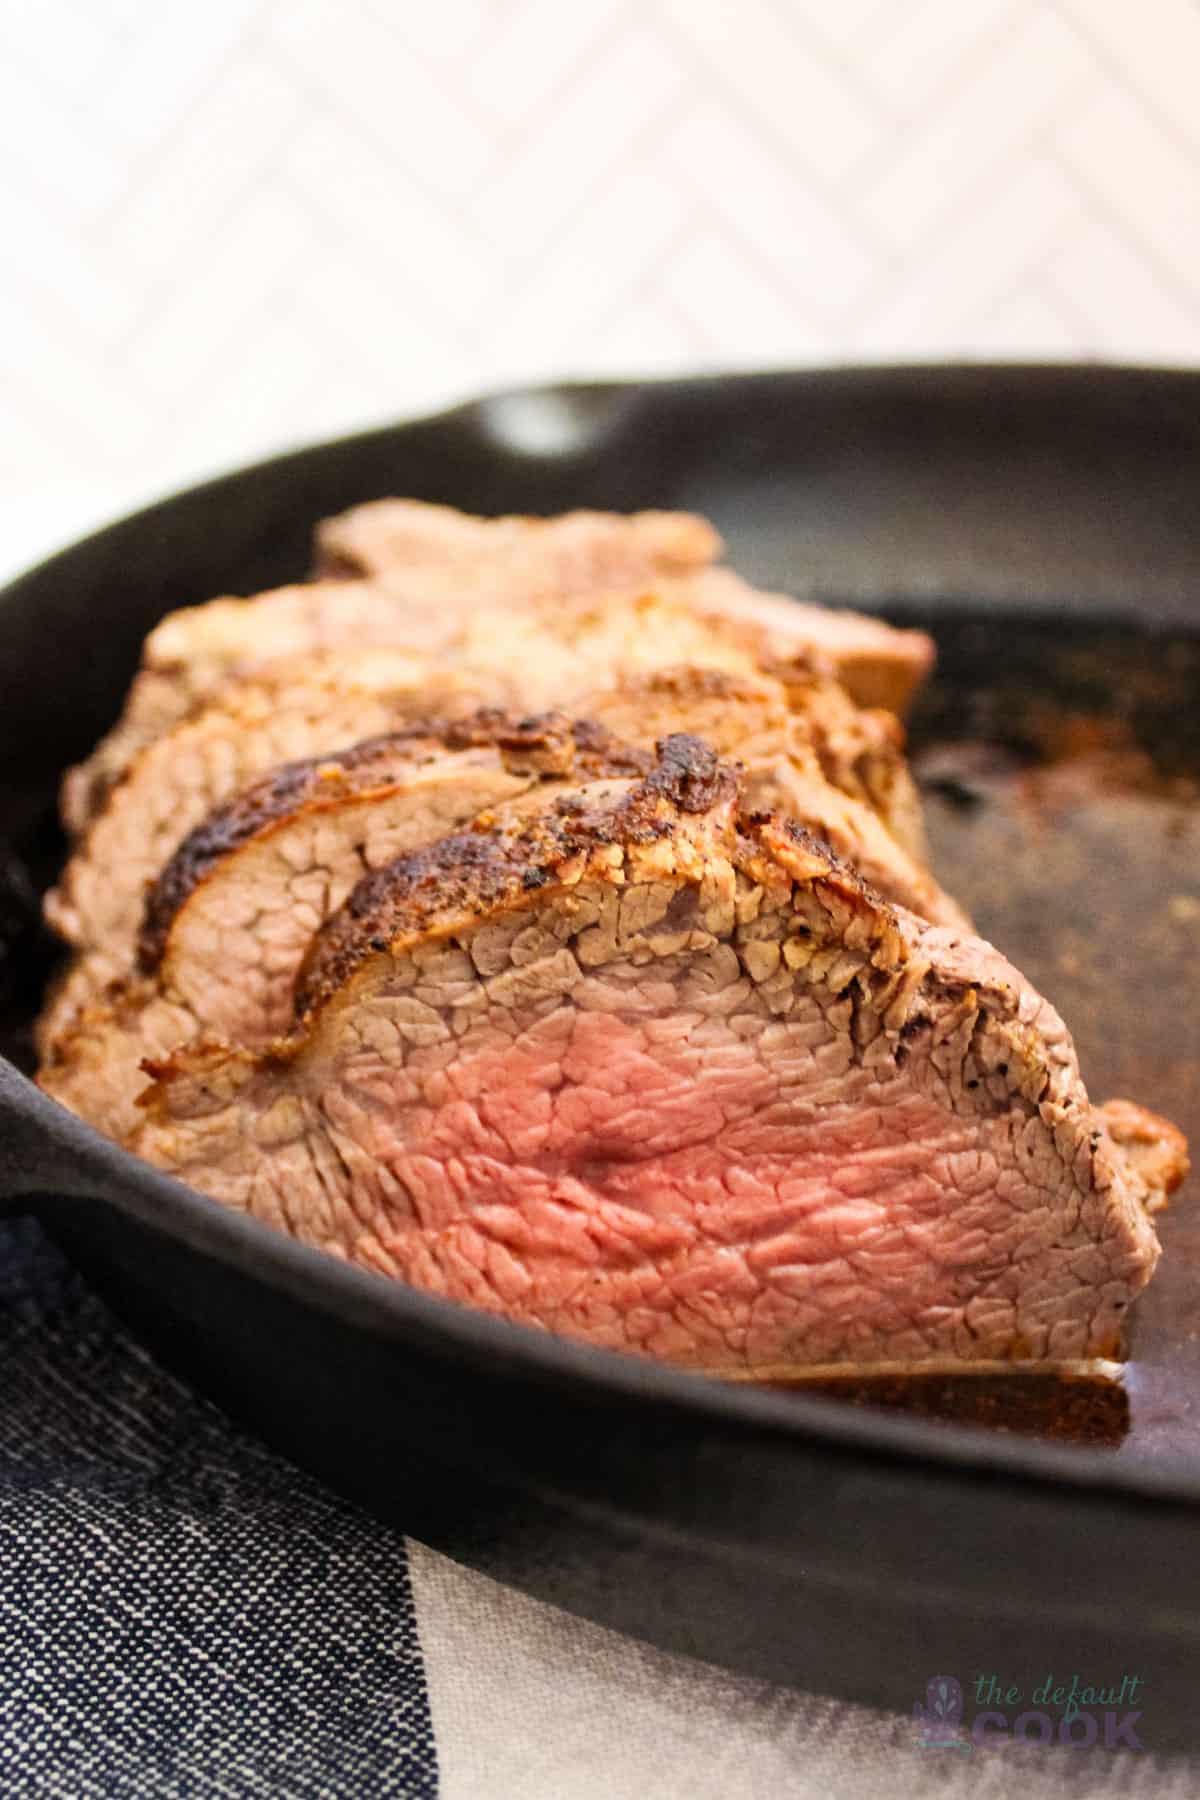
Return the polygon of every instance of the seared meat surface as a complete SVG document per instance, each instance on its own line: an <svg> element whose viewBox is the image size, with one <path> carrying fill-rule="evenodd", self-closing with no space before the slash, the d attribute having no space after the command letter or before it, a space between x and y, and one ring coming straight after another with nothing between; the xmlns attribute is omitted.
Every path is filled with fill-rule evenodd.
<svg viewBox="0 0 1200 1800"><path fill-rule="evenodd" d="M83 953L52 1001L39 1035L44 1047L110 982L127 974L147 888L185 836L248 781L283 762L329 754L422 717L460 715L492 700L501 705L552 690L647 748L665 731L709 728L727 750L738 748L757 769L764 803L788 805L879 882L884 892L932 918L962 919L925 869L916 796L901 751L902 733L891 715L855 708L818 655L791 655L779 678L757 674L749 650L724 644L684 615L689 665L672 671L659 662L679 647L679 632L635 634L636 656L620 656L630 622L620 599L578 620L579 642L560 637L542 657L552 665L534 681L537 644L523 660L520 640L507 640L508 662L486 662L486 643L471 646L472 661L459 665L392 649L327 651L310 660L288 658L224 688L208 707L146 744L108 794L47 901L47 918L59 935ZM789 791L766 785L773 767ZM651 718L654 730L639 729L635 713ZM617 684L594 693L597 679Z"/></svg>
<svg viewBox="0 0 1200 1800"><path fill-rule="evenodd" d="M82 1002L128 971L147 889L181 840L217 806L250 780L281 763L326 752L399 727L422 715L470 711L504 691L501 681L443 671L420 658L375 653L379 661L358 651L319 657L300 667L290 660L226 691L213 705L145 745L106 796L45 904L49 925L80 954L52 998L39 1032L43 1044L74 1016Z"/></svg>
<svg viewBox="0 0 1200 1800"><path fill-rule="evenodd" d="M230 682L295 656L375 646L437 656L442 664L482 668L508 684L500 701L536 710L569 704L608 673L686 663L750 672L770 661L817 655L861 703L903 709L932 662L932 645L924 633L896 631L874 620L756 594L730 572L706 570L721 541L706 523L682 514L570 514L559 520L484 520L412 502L385 502L379 523L398 511L406 525L376 533L373 507L331 522L320 534L325 562L339 543L337 561L362 579L324 579L245 599L223 598L167 616L150 635L123 716L86 763L70 773L64 786L63 817L72 833L83 829L140 750L214 698ZM349 555L348 546L380 535L376 554Z"/></svg>
<svg viewBox="0 0 1200 1800"><path fill-rule="evenodd" d="M707 520L687 513L647 511L626 515L581 510L549 518L526 516L482 518L449 507L411 500L390 498L358 506L317 525L316 558L319 574L336 576L387 576L409 569L461 568L485 586L497 568L523 574L527 592L538 598L642 584L657 577L684 574L712 563L722 553L721 537Z"/></svg>
<svg viewBox="0 0 1200 1800"><path fill-rule="evenodd" d="M413 501L386 500L361 506L323 524L318 531L318 566L325 574L367 576L422 609L446 573L445 592L455 592L454 573L474 587L473 606L506 599L513 584L520 588L523 599L560 601L565 597L655 587L686 602L691 611L727 623L734 620L826 652L855 701L903 712L932 661L930 640L918 631L898 631L864 615L809 605L751 588L730 569L712 567L721 550L720 538L707 521L681 513L646 512L626 517L584 511L550 519L522 518L482 519Z"/></svg>
<svg viewBox="0 0 1200 1800"><path fill-rule="evenodd" d="M238 793L184 839L147 893L140 927L123 977L83 991L90 961L81 962L73 990L56 1001L44 1027L42 1086L115 1137L125 1137L138 1122L137 1100L146 1084L141 1061L205 1034L246 1045L266 1044L291 1026L295 974L314 934L366 871L384 865L406 848L435 841L499 805L529 794L542 805L566 777L642 771L651 760L594 726L552 718L524 722L490 711L456 724L426 725L372 739L330 756L287 765Z"/></svg>
<svg viewBox="0 0 1200 1800"><path fill-rule="evenodd" d="M933 654L924 635L760 593L714 563L720 541L706 521L674 513L484 520L411 501L360 507L319 528L317 580L248 600L219 600L170 616L152 633L122 721L64 788L64 813L78 840L46 915L76 955L40 1021L43 1087L157 1166L313 1244L438 1293L551 1330L734 1377L771 1378L827 1368L935 1367L1112 1356L1127 1306L1152 1274L1158 1250L1151 1216L1187 1168L1179 1133L1131 1101L1090 1104L1062 1020L971 926L932 874L898 718Z"/></svg>
<svg viewBox="0 0 1200 1800"><path fill-rule="evenodd" d="M1124 1308L1151 1276L1158 1251L1148 1213L1163 1200L1161 1176L1123 1150L1085 1096L1063 1024L991 948L891 909L795 824L741 811L738 777L695 739L669 738L647 777L581 784L542 806L413 853L366 877L313 941L297 988L295 1029L263 1053L202 1045L161 1060L135 1147L150 1160L300 1237L437 1292L594 1341L739 1375L778 1376L812 1365L1099 1357L1115 1350Z"/></svg>

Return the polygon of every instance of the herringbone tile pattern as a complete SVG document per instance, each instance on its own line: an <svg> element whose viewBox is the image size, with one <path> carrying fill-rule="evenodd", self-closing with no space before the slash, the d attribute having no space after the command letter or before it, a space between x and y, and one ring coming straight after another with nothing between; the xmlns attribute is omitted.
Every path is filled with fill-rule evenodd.
<svg viewBox="0 0 1200 1800"><path fill-rule="evenodd" d="M54 536L113 504L273 447L438 404L480 388L549 374L648 372L862 358L1066 355L1200 361L1200 6L1193 0L736 0L214 0L166 7L151 0L13 0L0 10L0 185L5 221L0 309L0 461L6 525Z"/></svg>

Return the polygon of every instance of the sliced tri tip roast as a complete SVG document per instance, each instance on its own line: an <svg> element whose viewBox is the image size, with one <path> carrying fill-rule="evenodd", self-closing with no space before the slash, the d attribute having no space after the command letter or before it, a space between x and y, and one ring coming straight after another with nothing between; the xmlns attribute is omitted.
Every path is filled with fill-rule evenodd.
<svg viewBox="0 0 1200 1800"><path fill-rule="evenodd" d="M645 778L570 785L532 812L517 805L367 875L314 938L300 973L293 1030L261 1051L202 1042L157 1061L134 1147L152 1162L311 1243L452 1298L614 1347L639 1350L719 1373L776 1380L810 1368L1101 1358L1116 1351L1124 1309L1150 1278L1158 1253L1150 1216L1179 1170L1169 1127L1142 1123L1165 1151L1159 1165L1129 1153L1086 1097L1066 1030L1050 1007L988 946L891 907L796 823L742 809L737 772L696 739L672 737Z"/></svg>
<svg viewBox="0 0 1200 1800"><path fill-rule="evenodd" d="M1178 1132L1131 1102L1090 1105L1059 1017L971 927L931 874L897 717L933 654L923 635L761 594L712 564L720 542L705 521L669 514L491 520L399 500L356 509L320 529L322 579L252 600L222 600L171 617L153 633L124 718L63 795L78 842L47 913L76 956L41 1020L42 1084L66 1104L156 1165L308 1242L438 1293L552 1330L734 1377L773 1379L827 1370L1058 1364L1114 1355L1127 1305L1150 1277L1158 1252L1151 1216L1187 1167Z"/></svg>

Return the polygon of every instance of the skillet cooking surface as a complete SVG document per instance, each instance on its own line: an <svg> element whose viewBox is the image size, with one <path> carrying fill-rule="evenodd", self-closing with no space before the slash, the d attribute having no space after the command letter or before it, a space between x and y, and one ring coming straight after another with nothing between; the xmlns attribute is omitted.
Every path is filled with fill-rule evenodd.
<svg viewBox="0 0 1200 1800"><path fill-rule="evenodd" d="M317 517L377 494L401 492L488 512L686 505L709 513L750 578L808 596L849 600L928 627L939 638L940 668L912 724L938 873L1071 1024L1092 1096L1129 1095L1173 1117L1200 1146L1200 378L1165 372L1052 369L871 370L540 391L498 397L444 416L287 457L194 491L120 524L17 582L0 600L0 1048L28 1067L28 1027L45 976L45 944L20 934L32 886L45 884L61 853L52 807L56 776L112 721L147 628L168 608L296 578ZM901 1705L924 1688L926 1655L896 1670L895 1632L916 1632L913 1567L900 1572L860 1521L857 1630L835 1654L811 1588L827 1544L829 1590L844 1613L846 1568L835 1570L830 1477L796 1445L822 1436L822 1403L785 1397L796 1428L780 1437L772 1397L723 1394L710 1402L706 1384L678 1383L701 1424L661 1430L656 1371L614 1387L551 1481L537 1467L528 1410L546 1383L513 1352L502 1444L463 1387L444 1388L435 1320L403 1363L413 1409L386 1429L349 1406L356 1452L348 1460L324 1412L336 1397L310 1389L288 1406L288 1358L273 1358L266 1329L279 1246L243 1232L237 1277L204 1296L202 1279L143 1219L122 1248L120 1209L110 1219L96 1205L44 1208L48 1227L160 1351L295 1454L388 1517L564 1604L673 1645L845 1693ZM1095 1572L1148 1526L1138 1488L1200 1494L1199 1230L1189 1183L1163 1224L1164 1261L1138 1309L1127 1385L1128 1413L1085 1409L1084 1435L1114 1448L1048 1451L993 1434L856 1414L852 1442L867 1456L856 1478L838 1464L846 1533L862 1481L863 1520L884 1509L940 1519L945 1548L916 1642L943 1626L946 1658L973 1642L950 1614L1027 1644L1037 1603L1002 1624L1014 1553L988 1555L988 1529L1008 1537L1021 1510L1000 1480L1038 1484L1044 1538L1033 1529L1022 1572L1040 1602L1049 1646L1078 1661L1085 1628L1128 1633L1130 1615ZM1158 1613L1146 1602L1146 1654L1171 1686L1174 1651L1200 1647L1191 1505L1151 1509L1175 1574ZM740 1568L738 1606L714 1576L717 1538L779 1556L766 1591ZM349 1299L337 1352L364 1387L397 1379L376 1339L359 1341ZM970 1492L980 1533L959 1545L962 1591L955 1600L945 1508ZM448 1457L474 1467L476 1508L450 1508L437 1468ZM803 1549L795 1603L809 1608L809 1649L777 1598L786 1592L785 1549ZM452 1390L460 1442L438 1429L413 1382L413 1355L442 1406ZM573 1406L575 1372L608 1362L542 1347ZM502 1390L510 1346L522 1335L469 1331L495 1358ZM621 1444L597 1485L589 1457L607 1431ZM306 1325L281 1326L302 1381ZM763 1449L765 1461L733 1449L735 1417ZM1086 1543L1092 1575L1071 1568L1065 1546ZM264 1320L261 1335L235 1323L243 1305ZM1164 1700L1160 1728L1187 1730ZM907 1488L888 1451L912 1458ZM397 1492L395 1456L403 1445L407 1481Z"/></svg>

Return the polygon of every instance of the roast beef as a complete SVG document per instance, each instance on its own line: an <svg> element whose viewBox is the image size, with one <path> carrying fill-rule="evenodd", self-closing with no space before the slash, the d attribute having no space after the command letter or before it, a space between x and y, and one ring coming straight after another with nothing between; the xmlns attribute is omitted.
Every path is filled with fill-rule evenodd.
<svg viewBox="0 0 1200 1800"><path fill-rule="evenodd" d="M109 982L128 972L147 888L180 841L217 805L257 775L283 762L324 752L397 727L431 711L451 716L505 696L503 680L442 669L427 660L389 651L365 653L351 650L303 662L287 661L230 690L223 700L145 747L111 791L45 902L46 919L59 936L83 953L54 993L38 1030L41 1044L57 1036L78 1010Z"/></svg>
<svg viewBox="0 0 1200 1800"><path fill-rule="evenodd" d="M784 642L802 636L805 645L828 656L843 686L859 706L886 708L901 716L907 714L916 692L934 665L933 641L921 630L898 629L878 619L848 609L803 602L782 594L756 589L731 570L718 567L663 584L665 592L707 617L739 622L771 641Z"/></svg>
<svg viewBox="0 0 1200 1800"><path fill-rule="evenodd" d="M478 517L451 507L408 499L389 498L360 505L317 525L316 548L318 574L337 577L386 575L403 568L460 568L470 576L500 564L523 575L531 594L554 599L568 594L624 587L639 587L659 577L685 573L712 563L722 550L721 538L708 520L683 512L645 511L628 515L581 510L546 518L527 516Z"/></svg>
<svg viewBox="0 0 1200 1800"><path fill-rule="evenodd" d="M923 632L895 630L861 614L812 605L754 589L731 570L710 568L723 547L710 523L689 514L646 512L629 517L582 511L547 519L520 517L488 519L409 500L387 499L361 505L318 526L318 571L330 576L367 576L420 610L447 570L471 582L475 607L521 587L526 599L556 601L567 595L652 587L682 600L692 611L744 622L828 652L851 696L863 706L885 706L902 714L932 663L932 644ZM497 564L507 573L503 587L497 583Z"/></svg>
<svg viewBox="0 0 1200 1800"><path fill-rule="evenodd" d="M446 633L442 623L431 620L423 643L418 621L412 621L404 642L381 645L374 627L381 611L377 594L364 583L312 584L282 588L249 600L222 598L169 615L146 637L141 668L131 685L120 719L85 762L68 772L62 785L61 808L64 823L72 836L81 834L102 809L108 796L145 748L216 701L240 676L252 679L255 689L270 688L274 710L304 704L304 695L293 695L295 685L307 686L314 658L329 653L361 659L363 651L386 649L408 666L430 672L431 666L422 649L435 648ZM363 676L352 680L355 687L372 684L368 661Z"/></svg>
<svg viewBox="0 0 1200 1800"><path fill-rule="evenodd" d="M615 736L649 750L669 735L700 737L720 754L737 760L742 767L745 803L755 809L776 810L801 822L888 897L932 921L970 928L963 910L941 889L922 858L906 846L915 837L923 847L917 798L895 735L898 728L891 715L863 712L851 705L836 682L812 679L788 686L764 676L746 677L688 667L625 677L612 688L586 696L584 711Z"/></svg>
<svg viewBox="0 0 1200 1800"><path fill-rule="evenodd" d="M1128 1106L1108 1116L1087 1101L1068 1034L1052 1008L989 945L889 904L796 823L745 808L739 774L695 738L669 737L648 774L569 783L532 814L520 803L366 875L316 936L300 973L292 1031L260 1051L197 1043L158 1060L134 1148L204 1191L330 1251L427 1289L534 1325L732 1376L772 1378L826 1367L1053 1362L1113 1354L1127 1305L1150 1278L1159 1251L1150 1215L1183 1170L1182 1143L1170 1127Z"/></svg>
<svg viewBox="0 0 1200 1800"><path fill-rule="evenodd" d="M820 654L794 655L768 673L742 674L692 664L621 675L609 686L587 692L577 703L600 718L615 735L650 746L663 736L681 732L702 737L722 754L759 766L802 744L805 757L815 756L826 779L838 790L872 808L913 863L929 864L919 795L906 761L904 728L892 712L855 706ZM896 893L923 914L927 907Z"/></svg>
<svg viewBox="0 0 1200 1800"><path fill-rule="evenodd" d="M181 842L148 892L138 947L141 979L113 990L114 978L133 967L132 890L128 914L103 947L87 956L52 1008L43 1027L44 1086L117 1137L129 1130L144 1055L175 1048L203 1028L239 1044L256 1045L287 1029L293 979L308 940L364 871L386 862L402 847L430 841L535 783L544 805L546 780L589 768L630 773L646 766L646 756L621 741L648 747L671 730L702 732L741 751L748 803L782 808L847 857L883 892L932 918L966 927L959 908L892 838L872 810L827 782L812 743L811 719L792 712L780 684L686 669L629 679L594 699L591 720L571 724L554 716L523 722L491 710L441 725L421 725L278 769L217 807Z"/></svg>
<svg viewBox="0 0 1200 1800"><path fill-rule="evenodd" d="M224 597L168 615L150 635L122 717L85 763L68 774L61 799L64 822L73 834L83 829L138 750L208 701L231 676L260 669L264 664L317 649L367 643L401 643L411 651L442 647L454 636L454 621L482 602L559 601L581 592L652 585L659 579L708 562L720 549L720 539L707 522L686 514L570 514L550 521L482 520L444 507L415 502L395 502L357 510L322 527L321 561L351 576L286 587L247 600ZM404 563L409 584L385 600L379 589L358 578L373 560L354 553L360 537L389 544L389 568Z"/></svg>
<svg viewBox="0 0 1200 1800"><path fill-rule="evenodd" d="M64 821L74 834L82 830L139 750L212 699L225 684L284 657L347 646L386 645L437 654L443 662L503 671L516 686L518 703L534 711L570 703L605 672L688 663L747 671L818 651L859 703L903 710L932 661L932 643L922 632L902 632L869 618L756 594L727 571L677 572L712 555L719 542L708 526L685 515L573 515L557 521L483 521L456 514L430 531L422 554L420 531L403 536L408 558L369 580L320 580L244 600L224 598L170 615L151 633L122 717L88 760L65 779L62 801ZM421 516L446 511L394 503ZM464 540L456 552L446 547L458 535Z"/></svg>
<svg viewBox="0 0 1200 1800"><path fill-rule="evenodd" d="M216 809L181 844L149 891L137 943L138 970L86 993L77 978L70 1011L59 1003L43 1029L41 1085L111 1136L125 1138L139 1120L135 1101L146 1084L142 1059L177 1049L203 1031L251 1047L268 1042L292 1022L294 978L311 938L364 872L385 864L403 848L427 843L533 790L539 806L568 778L641 772L652 760L596 727L555 717L521 722L491 710L462 721L423 726L367 741L334 755L283 766Z"/></svg>
<svg viewBox="0 0 1200 1800"><path fill-rule="evenodd" d="M637 602L628 610L621 601L576 619L572 631L547 647L514 636L485 668L486 643L471 645L472 662L456 666L388 649L327 652L310 663L292 657L231 688L208 709L146 746L108 796L45 905L49 924L85 956L61 983L39 1032L45 1047L106 984L128 972L146 887L178 844L211 810L255 776L281 762L328 753L428 713L459 714L482 703L557 691L569 705L609 669L644 660L651 673L679 642L716 667L706 699L704 670L666 676L654 696L632 675L605 697L600 711L618 733L648 745L666 730L715 729L720 711L728 713L721 742L732 750L746 732L758 738L757 760L784 758L795 808L846 854L865 856L864 869L884 890L933 918L957 918L922 865L918 806L900 747L900 729L890 715L854 708L819 658L796 652L783 665L787 684L755 676L756 693L740 708L720 685L721 663L753 669L756 659L683 616L663 625L659 606ZM864 806L846 806L820 781L798 789L800 747L837 788ZM653 715L653 730L639 730L631 716L644 704ZM875 807L897 844L864 810Z"/></svg>

